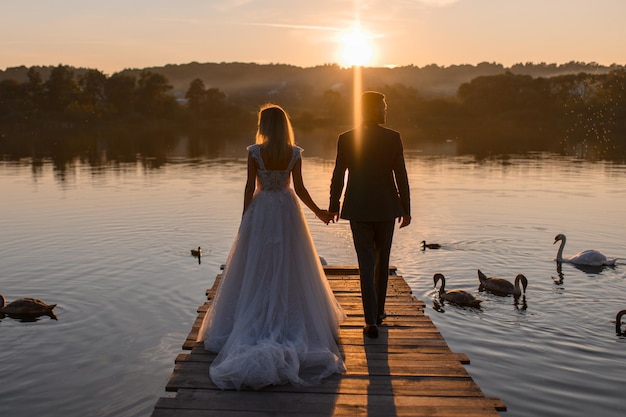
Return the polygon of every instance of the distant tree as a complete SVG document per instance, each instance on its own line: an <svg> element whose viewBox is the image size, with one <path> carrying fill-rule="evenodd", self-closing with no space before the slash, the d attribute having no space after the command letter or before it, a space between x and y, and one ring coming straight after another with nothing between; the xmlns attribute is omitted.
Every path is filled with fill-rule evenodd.
<svg viewBox="0 0 626 417"><path fill-rule="evenodd" d="M79 88L73 72L68 66L59 65L51 70L50 77L44 84L45 105L48 112L55 113L68 113L75 110L78 106Z"/></svg>
<svg viewBox="0 0 626 417"><path fill-rule="evenodd" d="M464 84L459 87L457 95L461 102L477 113L500 113L517 109L523 105L525 100L524 96L532 89L531 85L533 80L532 77L524 75L515 75L510 72L508 72L503 75L478 77L469 82Z"/></svg>
<svg viewBox="0 0 626 417"><path fill-rule="evenodd" d="M408 127L413 128L418 124L417 117L417 113L423 106L424 101L417 89L400 84L395 84L386 86L380 89L386 93L388 106L393 108L388 114L388 123L400 127Z"/></svg>
<svg viewBox="0 0 626 417"><path fill-rule="evenodd" d="M176 105L174 97L170 93L172 87L165 76L148 71L142 71L140 75L135 93L136 110L142 115L151 118L163 118L172 115Z"/></svg>
<svg viewBox="0 0 626 417"><path fill-rule="evenodd" d="M478 77L460 86L457 95L465 120L466 131L461 134L467 139L466 143L493 152L503 153L512 152L520 152L531 149L540 150L550 149L549 141L553 141L558 134L558 125L555 118L560 115L548 80L543 78L534 79L527 75L516 75L510 72L501 75Z"/></svg>
<svg viewBox="0 0 626 417"><path fill-rule="evenodd" d="M23 99L22 90L18 81L13 79L8 79L0 81L0 120L8 118L12 114L18 113L22 108L22 103Z"/></svg>
<svg viewBox="0 0 626 417"><path fill-rule="evenodd" d="M42 110L44 85L43 84L42 78L38 70L34 67L30 67L27 72L27 82L23 85L25 96L25 106L28 112L33 115L38 113Z"/></svg>
<svg viewBox="0 0 626 417"><path fill-rule="evenodd" d="M626 69L617 69L602 77L602 82L597 92L597 101L604 103L609 111L608 116L614 118L623 122L626 121Z"/></svg>
<svg viewBox="0 0 626 417"><path fill-rule="evenodd" d="M206 107L205 112L207 117L211 119L220 118L227 116L228 114L229 107L226 101L226 95L221 91L217 88L210 88L205 92L206 101L205 105Z"/></svg>
<svg viewBox="0 0 626 417"><path fill-rule="evenodd" d="M37 86L41 86L43 83L42 78L38 70L34 67L30 67L27 72L27 77L28 83Z"/></svg>
<svg viewBox="0 0 626 417"><path fill-rule="evenodd" d="M95 117L100 117L106 109L106 96L105 89L107 78L105 74L98 70L90 69L81 76L79 80L79 84L80 94L79 98L82 111Z"/></svg>
<svg viewBox="0 0 626 417"><path fill-rule="evenodd" d="M566 150L576 149L576 152L590 152L597 156L605 156L619 148L622 152L626 147L626 85L626 71L619 69L606 74L593 75L582 73L576 75L556 77L552 80L563 110L561 119L565 122L566 135L562 140L563 145Z"/></svg>
<svg viewBox="0 0 626 417"><path fill-rule="evenodd" d="M322 97L323 107L322 112L330 123L334 124L347 123L351 121L352 114L351 113L349 104L339 91L332 89L330 89L323 92Z"/></svg>
<svg viewBox="0 0 626 417"><path fill-rule="evenodd" d="M599 92L599 100L605 103L606 108L605 112L606 116L612 124L614 132L613 141L617 151L626 152L626 70L622 68L611 71L605 78L601 89Z"/></svg>
<svg viewBox="0 0 626 417"><path fill-rule="evenodd" d="M197 120L213 120L227 118L229 117L230 106L226 99L226 94L216 88L212 88L206 89L203 81L199 79L194 79L191 84L184 97L188 100L188 109L191 116Z"/></svg>
<svg viewBox="0 0 626 417"><path fill-rule="evenodd" d="M134 108L134 101L136 84L136 80L134 76L115 73L106 79L104 87L105 94L108 105L108 113L113 116L130 116Z"/></svg>
<svg viewBox="0 0 626 417"><path fill-rule="evenodd" d="M200 79L196 77L191 83L184 97L188 100L188 108L191 113L195 116L199 116L202 112L202 108L206 99L206 90L204 82Z"/></svg>
<svg viewBox="0 0 626 417"><path fill-rule="evenodd" d="M20 126L32 122L38 112L42 100L43 84L41 78L35 69L32 68L26 72L28 81L21 83L15 79L8 79L0 81L0 119L6 123L16 126Z"/></svg>

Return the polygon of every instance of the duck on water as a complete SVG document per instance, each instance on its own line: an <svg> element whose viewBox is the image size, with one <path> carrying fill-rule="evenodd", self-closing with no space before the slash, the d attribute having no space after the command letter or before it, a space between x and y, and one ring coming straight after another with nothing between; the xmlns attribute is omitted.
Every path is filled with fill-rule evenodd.
<svg viewBox="0 0 626 417"><path fill-rule="evenodd" d="M440 244L436 243L428 243L424 240L422 241L421 242L421 250L423 251L427 249L440 249L442 246Z"/></svg>

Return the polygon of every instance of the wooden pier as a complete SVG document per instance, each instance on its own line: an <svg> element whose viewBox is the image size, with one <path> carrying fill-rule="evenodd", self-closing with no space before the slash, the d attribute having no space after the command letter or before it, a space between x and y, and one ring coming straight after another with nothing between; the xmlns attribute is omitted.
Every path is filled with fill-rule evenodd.
<svg viewBox="0 0 626 417"><path fill-rule="evenodd" d="M260 390L222 391L214 385L209 376L209 366L215 355L204 350L202 343L196 342L199 328L221 276L207 292L208 301L198 309L198 316L183 346L190 353L181 353L176 358L173 372L166 386L167 395L158 400L152 417L243 417L294 416L302 417L343 416L391 417L396 416L453 416L457 417L498 416L500 411L506 411L505 403L496 398L487 398L465 369L470 360L466 355L452 352L444 339L428 316L424 315L424 303L413 296L405 280L391 268L386 306L387 317L380 329L379 339L364 338L362 330L364 324L357 267L326 266L325 270L332 290L349 318L341 324L339 346L345 361L347 372L341 375L335 375L312 387L274 386Z"/></svg>

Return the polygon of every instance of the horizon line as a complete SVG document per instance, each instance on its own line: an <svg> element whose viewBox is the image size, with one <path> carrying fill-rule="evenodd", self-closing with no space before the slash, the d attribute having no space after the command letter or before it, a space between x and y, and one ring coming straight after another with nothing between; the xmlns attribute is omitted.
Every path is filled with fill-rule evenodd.
<svg viewBox="0 0 626 417"><path fill-rule="evenodd" d="M191 61L183 63L170 63L158 65L151 65L143 67L126 67L111 73L158 68L162 68L170 66L182 66L194 64L204 65L209 64L223 65L236 64L267 66L284 66L295 67L305 69L316 68L328 66L334 66L344 69L350 69L357 67L364 69L394 69L412 67L420 69L430 67L438 67L443 69L452 67L488 65L499 66L506 68L510 68L518 66L555 66L560 67L572 64L610 68L615 67L624 67L626 64L619 64L615 62L608 64L602 64L595 61L584 62L584 61L571 60L563 63L540 61L542 62L525 61L527 62L518 62L508 66L502 63L495 61L483 61L476 63L441 64L433 63L423 65L409 64L364 65L354 66L343 66L337 63L331 62L308 66L277 62L263 63L251 61L207 61L203 62L195 61ZM70 67L76 69L95 69L104 72L96 67L79 66L68 64L59 63L57 64L37 64L29 65L23 64L3 67L0 71L5 72L9 70L24 68L54 68L60 66Z"/></svg>

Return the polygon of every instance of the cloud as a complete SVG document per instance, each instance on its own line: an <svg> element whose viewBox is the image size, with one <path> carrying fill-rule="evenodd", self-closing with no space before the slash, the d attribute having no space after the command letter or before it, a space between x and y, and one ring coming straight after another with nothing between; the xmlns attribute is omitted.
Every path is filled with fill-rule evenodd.
<svg viewBox="0 0 626 417"><path fill-rule="evenodd" d="M306 30L323 31L327 31L334 32L342 30L337 28L327 26L309 25L288 24L270 23L244 23L245 25L256 26L272 27L281 28L295 29Z"/></svg>
<svg viewBox="0 0 626 417"><path fill-rule="evenodd" d="M225 11L236 10L249 5L249 3L253 3L255 0L225 0L219 1L214 1L211 5L213 9L224 12Z"/></svg>
<svg viewBox="0 0 626 417"><path fill-rule="evenodd" d="M419 3L428 6L442 7L450 5L456 3L460 2L462 0L415 0Z"/></svg>

